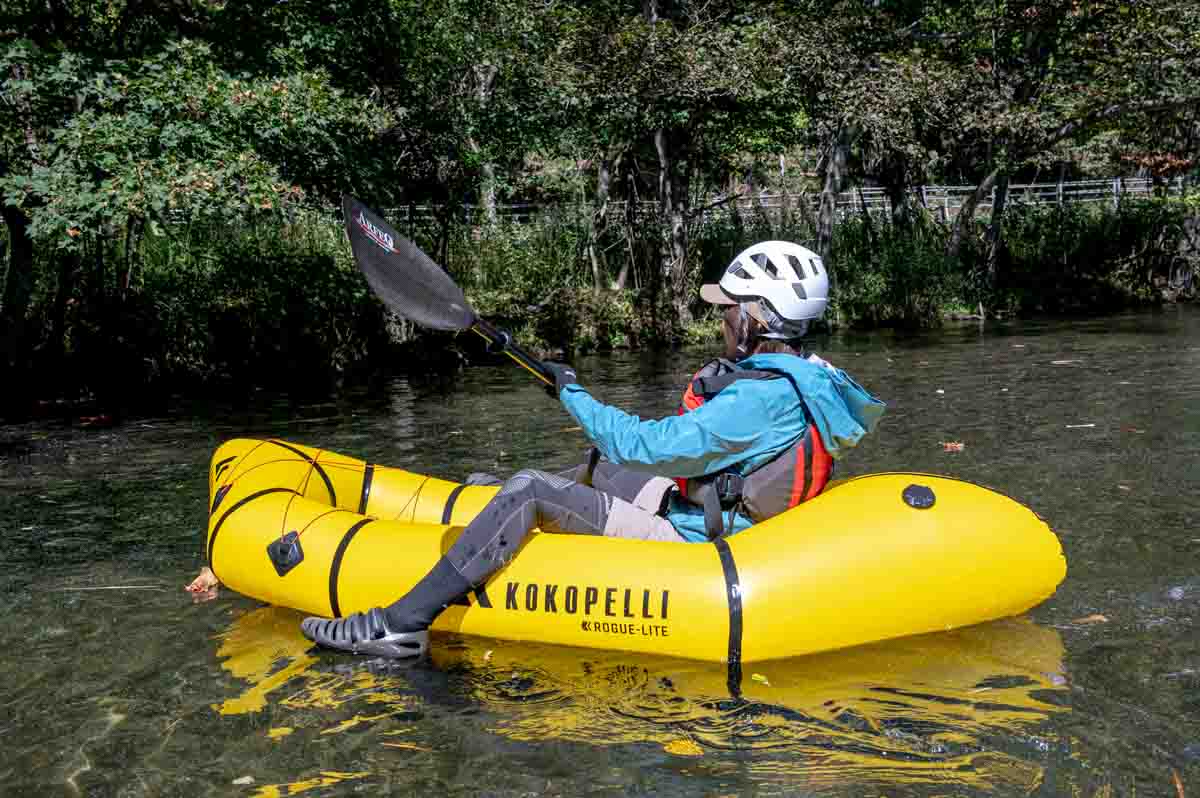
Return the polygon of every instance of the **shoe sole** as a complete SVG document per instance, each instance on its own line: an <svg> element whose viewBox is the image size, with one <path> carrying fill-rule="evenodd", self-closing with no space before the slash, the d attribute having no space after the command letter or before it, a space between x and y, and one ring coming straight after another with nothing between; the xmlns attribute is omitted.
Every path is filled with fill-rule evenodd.
<svg viewBox="0 0 1200 798"><path fill-rule="evenodd" d="M428 651L429 643L428 631L419 631L406 633L394 633L376 640L362 641L354 644L351 653L378 656L395 659L413 658L421 656Z"/></svg>
<svg viewBox="0 0 1200 798"><path fill-rule="evenodd" d="M344 642L332 639L322 633L323 621L319 619L308 619L302 625L302 632L317 645L327 649L354 654L362 654L395 659L402 659L420 657L428 651L429 637L427 630L408 632L394 632L377 639L352 642Z"/></svg>

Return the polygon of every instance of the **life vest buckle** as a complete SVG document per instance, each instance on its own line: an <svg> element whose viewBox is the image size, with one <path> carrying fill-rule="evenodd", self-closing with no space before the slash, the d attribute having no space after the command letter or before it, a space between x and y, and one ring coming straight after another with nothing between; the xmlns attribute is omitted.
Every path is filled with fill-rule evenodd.
<svg viewBox="0 0 1200 798"><path fill-rule="evenodd" d="M745 481L742 476L728 472L716 474L711 485L723 507L739 502L742 498Z"/></svg>

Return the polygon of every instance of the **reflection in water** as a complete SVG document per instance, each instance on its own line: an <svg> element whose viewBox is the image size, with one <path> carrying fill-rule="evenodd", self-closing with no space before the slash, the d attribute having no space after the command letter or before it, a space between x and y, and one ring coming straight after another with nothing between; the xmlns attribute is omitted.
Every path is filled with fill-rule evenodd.
<svg viewBox="0 0 1200 798"><path fill-rule="evenodd" d="M289 710L308 722L305 730L276 726L266 732L285 745L302 735L307 739L346 732L374 735L379 745L416 751L428 750L402 738L426 708L450 701L471 701L488 715L485 723L475 724L514 741L560 740L593 744L656 744L668 755L700 757L713 750L756 751L738 766L757 781L828 787L847 782L887 785L930 783L978 788L1033 789L1043 778L1037 755L1043 746L1030 732L1051 713L1063 711L1066 698L1062 643L1056 631L1017 619L802 658L756 663L731 693L727 669L709 663L461 637L440 638L429 663L410 665L315 654L299 632L297 612L266 606L240 615L223 636L217 654L226 670L249 685L217 707L224 716L259 711L271 704L273 721L288 720ZM432 668L451 680L436 689L422 689ZM313 709L320 710L322 728L312 729ZM997 737L1005 738L1010 751L995 750Z"/></svg>
<svg viewBox="0 0 1200 798"><path fill-rule="evenodd" d="M316 789L332 786L344 781L363 778L369 776L370 772L350 772L322 771L318 776L294 782L284 785L266 785L256 790L253 794L254 798L281 798L285 796L293 796Z"/></svg>

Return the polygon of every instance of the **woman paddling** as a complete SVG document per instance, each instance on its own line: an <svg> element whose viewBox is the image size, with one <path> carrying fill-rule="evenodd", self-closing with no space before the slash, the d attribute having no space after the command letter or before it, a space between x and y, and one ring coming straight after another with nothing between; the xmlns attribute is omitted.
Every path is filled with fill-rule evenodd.
<svg viewBox="0 0 1200 798"><path fill-rule="evenodd" d="M564 364L545 364L556 378L552 390L608 463L596 474L606 479L576 480L529 468L510 477L435 565L410 591L388 606L332 620L312 617L302 621L302 633L322 646L345 651L390 657L417 656L428 648L428 629L442 609L484 582L516 555L531 530L663 541L700 542L741 531L819 493L830 477L832 462L875 427L884 406L840 370L802 349L809 322L825 313L829 280L818 255L794 243L770 241L752 246L735 257L718 284L704 285L701 298L724 307L724 357L705 366L687 387L680 415L646 421L595 400L577 381L575 370Z"/></svg>

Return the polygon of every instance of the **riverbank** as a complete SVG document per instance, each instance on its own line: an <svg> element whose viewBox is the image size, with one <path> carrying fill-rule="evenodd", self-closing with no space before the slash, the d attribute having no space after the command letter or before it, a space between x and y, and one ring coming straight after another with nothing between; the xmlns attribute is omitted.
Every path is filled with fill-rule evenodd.
<svg viewBox="0 0 1200 798"><path fill-rule="evenodd" d="M374 298L350 257L339 222L332 214L308 213L286 219L268 215L236 227L178 226L94 252L64 253L38 264L35 301L6 363L4 415L17 418L83 402L81 415L100 416L176 393L234 396L272 387L321 393L339 382L369 380L374 375L452 372L490 357L476 337L427 332L388 314ZM1196 298L1200 239L1191 199L1132 199L1118 205L1011 206L1000 245L989 244L986 220L981 217L954 257L946 256L948 226L931 213L917 212L897 222L864 214L840 222L828 260L835 283L831 311L815 332L893 327L908 329L933 328L947 320L1067 315L1081 316ZM597 241L589 228L565 216L526 224L470 225L456 222L432 231L411 225L409 233L444 265L482 316L512 331L522 344L543 355L573 357L582 352L663 348L714 340L720 327L710 308L695 300L682 313L661 276L652 222L635 231L612 228ZM697 225L689 237L693 261L688 297L706 280L714 280L736 252L753 241L774 238L810 241L814 232L802 216L745 217L734 214ZM588 252L610 252L604 270L598 272ZM598 273L618 275L596 285ZM126 265L115 280L113 263Z"/></svg>

